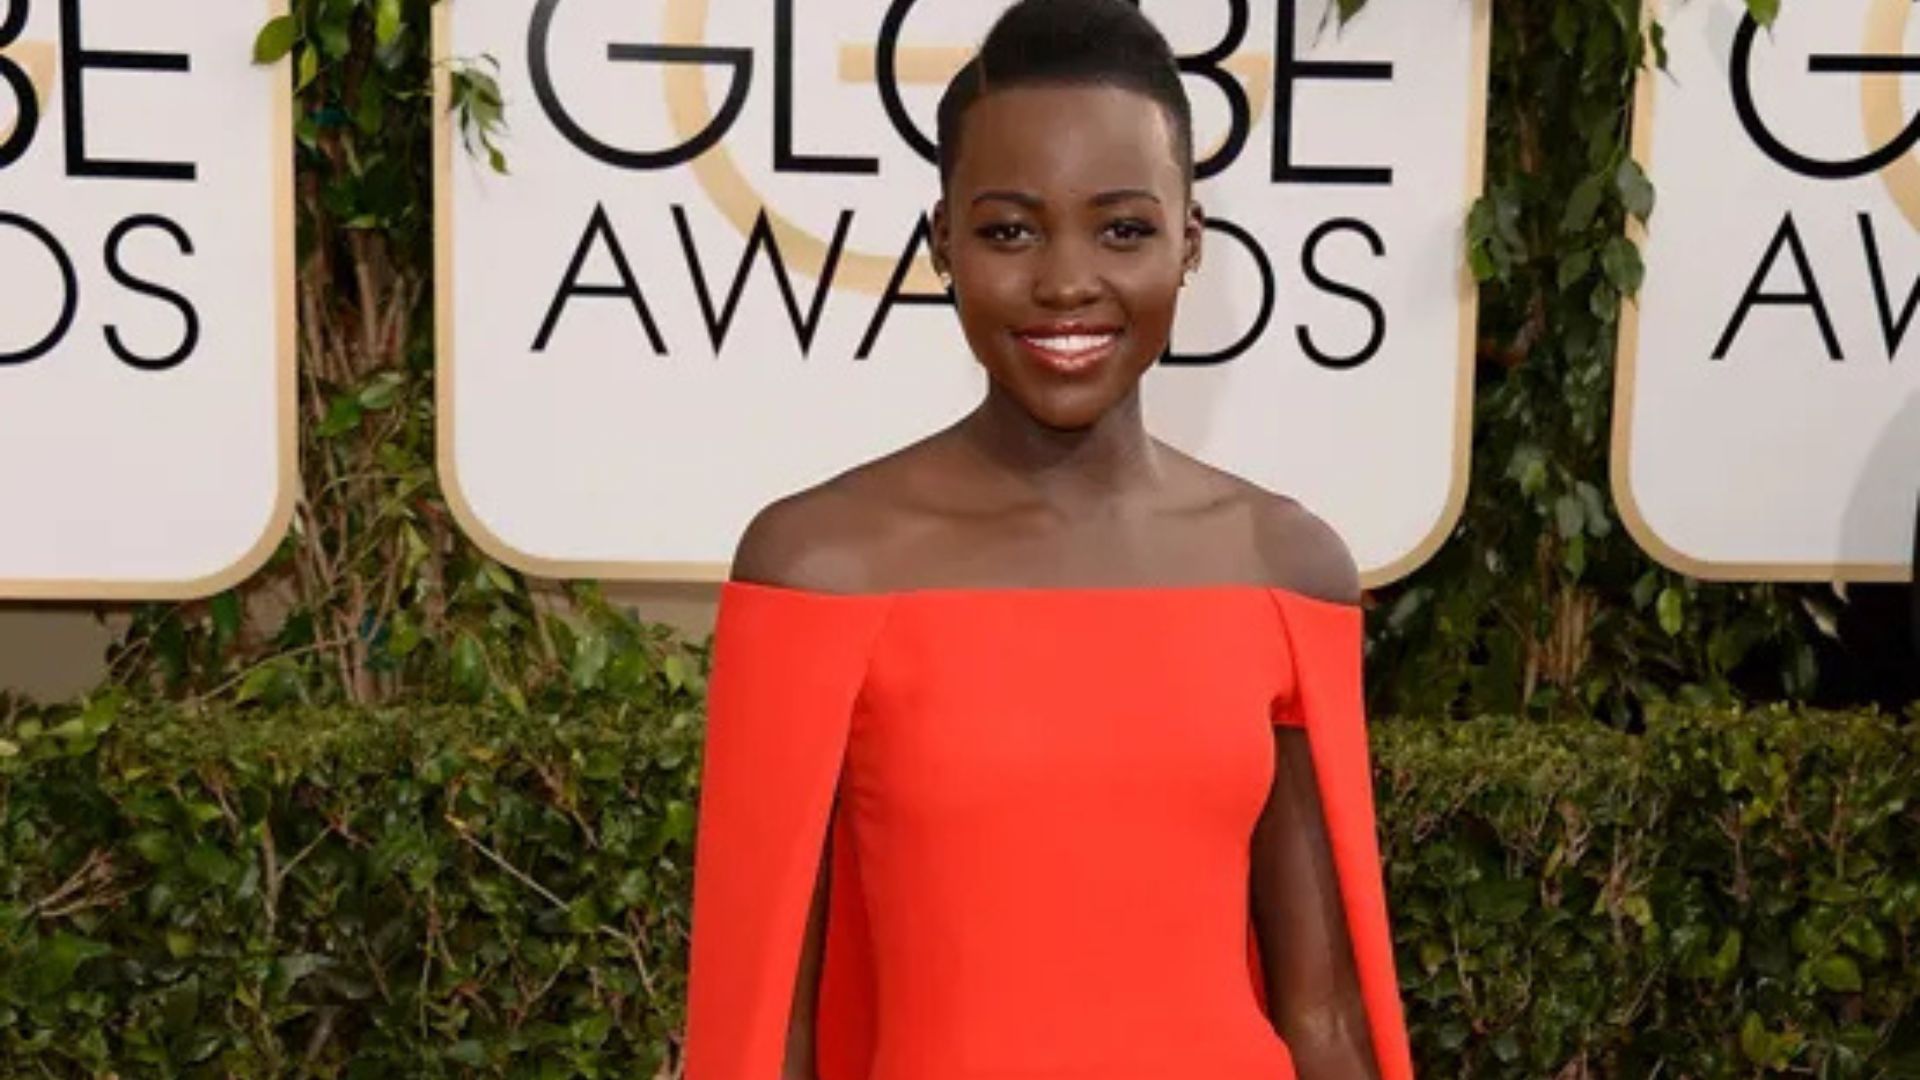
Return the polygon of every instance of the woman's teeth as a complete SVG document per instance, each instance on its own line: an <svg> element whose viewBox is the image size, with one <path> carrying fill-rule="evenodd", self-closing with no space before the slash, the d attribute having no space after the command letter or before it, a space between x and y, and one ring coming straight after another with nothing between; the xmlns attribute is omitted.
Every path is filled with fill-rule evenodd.
<svg viewBox="0 0 1920 1080"><path fill-rule="evenodd" d="M1092 335L1082 334L1045 337L1032 337L1028 339L1048 351L1067 356L1073 356L1086 353L1110 343L1115 336L1111 334Z"/></svg>
<svg viewBox="0 0 1920 1080"><path fill-rule="evenodd" d="M1102 333L1020 334L1020 339L1034 359L1043 366L1063 374L1079 373L1095 366L1113 353L1119 333L1115 331Z"/></svg>

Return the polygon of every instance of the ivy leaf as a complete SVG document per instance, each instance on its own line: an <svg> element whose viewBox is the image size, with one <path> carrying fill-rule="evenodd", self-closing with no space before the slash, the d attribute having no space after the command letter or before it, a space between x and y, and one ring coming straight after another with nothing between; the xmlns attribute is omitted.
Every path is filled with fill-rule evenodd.
<svg viewBox="0 0 1920 1080"><path fill-rule="evenodd" d="M402 25L402 12L400 0L378 0L375 16L375 41L380 46L390 45L398 35Z"/></svg>
<svg viewBox="0 0 1920 1080"><path fill-rule="evenodd" d="M1624 158L1615 173L1615 186L1627 211L1644 223L1650 218L1655 206L1655 192L1651 181L1633 158Z"/></svg>
<svg viewBox="0 0 1920 1080"><path fill-rule="evenodd" d="M297 66L298 70L296 79L295 92L298 93L306 89L316 78L318 66L318 54L311 46L303 45L300 50Z"/></svg>
<svg viewBox="0 0 1920 1080"><path fill-rule="evenodd" d="M1577 186L1569 197L1560 224L1560 232L1567 234L1579 233L1590 225L1599 207L1604 190L1604 179L1599 176L1589 176Z"/></svg>
<svg viewBox="0 0 1920 1080"><path fill-rule="evenodd" d="M1684 627L1685 611L1685 602L1684 595L1679 589L1669 586L1660 592L1656 605L1658 621L1663 631L1670 636L1677 636Z"/></svg>
<svg viewBox="0 0 1920 1080"><path fill-rule="evenodd" d="M1638 251L1631 242L1624 237L1617 236L1610 239L1602 250L1601 260L1603 269L1609 281L1622 296L1630 296L1637 292L1644 279L1644 266Z"/></svg>
<svg viewBox="0 0 1920 1080"><path fill-rule="evenodd" d="M1558 287L1562 290L1568 290L1586 276L1592 267L1593 257L1591 250L1583 249L1571 252L1560 260L1556 277Z"/></svg>
<svg viewBox="0 0 1920 1080"><path fill-rule="evenodd" d="M253 57L255 64L272 64L282 59L290 52L300 35L299 25L294 16L289 14L275 17L262 27L254 42Z"/></svg>
<svg viewBox="0 0 1920 1080"><path fill-rule="evenodd" d="M1634 584L1631 591L1631 597L1636 609L1644 610L1654 599L1658 585L1658 573L1653 570L1647 570Z"/></svg>

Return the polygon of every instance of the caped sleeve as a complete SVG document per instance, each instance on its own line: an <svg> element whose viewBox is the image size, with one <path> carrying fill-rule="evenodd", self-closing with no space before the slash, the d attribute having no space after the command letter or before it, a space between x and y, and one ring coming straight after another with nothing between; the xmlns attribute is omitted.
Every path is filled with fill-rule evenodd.
<svg viewBox="0 0 1920 1080"><path fill-rule="evenodd" d="M1271 591L1280 611L1290 661L1290 691L1275 711L1275 722L1303 727L1306 735L1376 1058L1383 1080L1413 1080L1412 1060L1397 979L1377 835L1362 679L1363 615L1357 606L1332 603L1276 589Z"/></svg>
<svg viewBox="0 0 1920 1080"><path fill-rule="evenodd" d="M837 595L733 581L721 588L708 686L707 725L695 849L685 1059L688 1080L776 1080L780 1073L806 919L855 707L887 605L885 597Z"/></svg>

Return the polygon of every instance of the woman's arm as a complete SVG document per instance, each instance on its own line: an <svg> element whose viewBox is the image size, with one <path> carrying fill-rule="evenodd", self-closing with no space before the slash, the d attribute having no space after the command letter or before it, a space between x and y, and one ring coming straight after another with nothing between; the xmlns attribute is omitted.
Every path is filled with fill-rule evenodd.
<svg viewBox="0 0 1920 1080"><path fill-rule="evenodd" d="M1300 1080L1379 1080L1369 1029L1306 735L1298 728L1275 725L1276 768L1269 799L1253 833L1251 867L1251 907L1266 984L1270 1020L1289 1048Z"/></svg>
<svg viewBox="0 0 1920 1080"><path fill-rule="evenodd" d="M817 1080L814 1031L821 961L824 950L828 891L830 883L832 821L830 817L828 828L828 841L824 846L811 902L795 983L792 1008L789 1017L786 1046L780 1080Z"/></svg>

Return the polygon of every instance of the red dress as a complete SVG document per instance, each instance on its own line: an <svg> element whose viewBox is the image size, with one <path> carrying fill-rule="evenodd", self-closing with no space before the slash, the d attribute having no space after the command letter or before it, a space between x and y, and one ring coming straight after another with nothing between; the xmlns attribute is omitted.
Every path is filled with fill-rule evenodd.
<svg viewBox="0 0 1920 1080"><path fill-rule="evenodd" d="M807 913L830 815L835 829L816 1038L821 1080L1287 1080L1294 1075L1286 1048L1266 1018L1248 908L1251 833L1269 792L1275 762L1270 722L1305 727L1383 1078L1411 1080L1380 873L1361 699L1359 609L1264 586L928 589L851 596L734 581L722 588L709 690L709 722L696 851L686 1060L688 1080L778 1080Z"/></svg>

